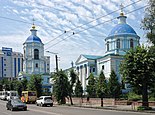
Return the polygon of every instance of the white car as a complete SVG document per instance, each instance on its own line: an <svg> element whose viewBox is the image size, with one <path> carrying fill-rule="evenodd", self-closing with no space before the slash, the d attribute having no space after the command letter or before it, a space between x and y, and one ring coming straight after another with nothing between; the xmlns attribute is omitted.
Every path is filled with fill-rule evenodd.
<svg viewBox="0 0 155 115"><path fill-rule="evenodd" d="M39 106L47 106L48 105L52 107L53 105L53 101L51 96L43 96L39 97L36 101L36 105Z"/></svg>

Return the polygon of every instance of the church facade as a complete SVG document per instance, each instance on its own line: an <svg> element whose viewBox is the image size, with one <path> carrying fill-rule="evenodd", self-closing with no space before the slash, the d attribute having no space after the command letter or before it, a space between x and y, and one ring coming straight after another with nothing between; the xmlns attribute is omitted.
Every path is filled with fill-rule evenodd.
<svg viewBox="0 0 155 115"><path fill-rule="evenodd" d="M120 64L123 59L123 55L125 55L126 51L127 51L131 48L134 48L139 45L139 40L140 38L131 26L126 23L126 18L128 17L124 15L123 12L121 12L119 18L118 16L119 23L113 28L108 36L108 37L105 38L105 42L106 50L105 54L101 56L91 55L80 55L75 64L76 66L76 71L79 77L80 82L81 81L84 93L85 95L86 90L86 86L88 83L88 77L92 72L96 77L101 73L99 72L103 71L106 78L108 80L110 76L112 70L114 70L117 75L119 82L121 82L121 77L119 73L119 68Z"/></svg>
<svg viewBox="0 0 155 115"><path fill-rule="evenodd" d="M37 29L36 31L35 26L33 23L31 30L30 28L31 34L26 40L23 44L23 48L24 52L23 57L23 72L20 72L18 76L18 80L22 80L23 78L27 78L25 79L30 80L31 75L36 74L42 75L41 76L43 80L42 83L42 87L44 92L50 92L52 91L52 87L50 83L50 57L48 56L44 56L44 45L41 40L37 35Z"/></svg>

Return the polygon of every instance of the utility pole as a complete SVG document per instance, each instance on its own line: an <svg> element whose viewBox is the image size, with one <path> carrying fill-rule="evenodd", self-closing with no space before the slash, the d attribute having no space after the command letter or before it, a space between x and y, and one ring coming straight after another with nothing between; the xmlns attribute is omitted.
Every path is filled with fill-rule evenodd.
<svg viewBox="0 0 155 115"><path fill-rule="evenodd" d="M58 59L57 54L55 54L56 62L56 72L58 72Z"/></svg>
<svg viewBox="0 0 155 115"><path fill-rule="evenodd" d="M56 63L55 61L56 65L56 72L58 72L58 59L57 55L58 53L51 52L49 51L45 51L47 52L55 55L55 59Z"/></svg>

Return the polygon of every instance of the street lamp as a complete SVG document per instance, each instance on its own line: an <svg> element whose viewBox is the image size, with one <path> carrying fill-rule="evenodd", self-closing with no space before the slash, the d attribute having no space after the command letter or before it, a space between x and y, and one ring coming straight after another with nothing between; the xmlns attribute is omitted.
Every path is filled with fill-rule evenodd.
<svg viewBox="0 0 155 115"><path fill-rule="evenodd" d="M58 72L58 59L57 55L58 53L51 52L49 51L45 51L47 52L55 55L56 63L56 72Z"/></svg>

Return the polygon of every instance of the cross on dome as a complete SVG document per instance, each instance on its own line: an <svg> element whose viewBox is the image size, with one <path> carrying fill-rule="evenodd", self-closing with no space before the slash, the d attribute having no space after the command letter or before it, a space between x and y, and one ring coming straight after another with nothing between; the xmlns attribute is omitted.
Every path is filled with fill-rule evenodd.
<svg viewBox="0 0 155 115"><path fill-rule="evenodd" d="M32 29L35 29L35 26L34 21L35 21L33 17L33 19L32 22L33 20Z"/></svg>
<svg viewBox="0 0 155 115"><path fill-rule="evenodd" d="M120 7L121 11L120 15L123 16L124 16L123 10L124 8L123 4L121 3Z"/></svg>

